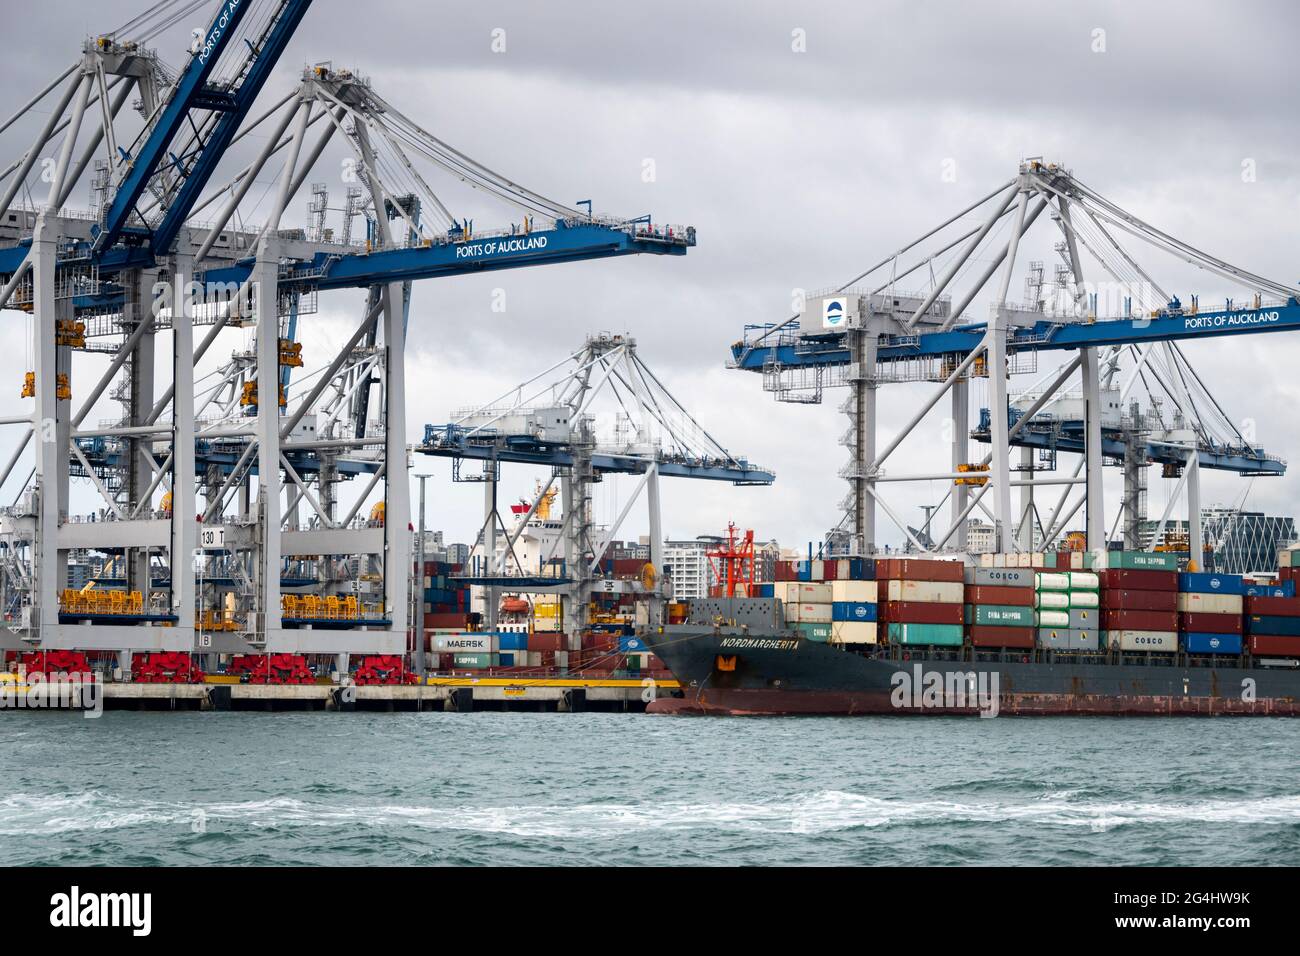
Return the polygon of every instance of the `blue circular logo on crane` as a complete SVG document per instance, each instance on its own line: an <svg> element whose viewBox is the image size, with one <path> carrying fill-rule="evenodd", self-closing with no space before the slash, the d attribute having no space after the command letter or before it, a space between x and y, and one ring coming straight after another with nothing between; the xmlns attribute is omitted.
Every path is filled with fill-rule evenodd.
<svg viewBox="0 0 1300 956"><path fill-rule="evenodd" d="M846 313L846 301L841 298L830 298L823 301L823 327L830 328L835 328L844 324Z"/></svg>

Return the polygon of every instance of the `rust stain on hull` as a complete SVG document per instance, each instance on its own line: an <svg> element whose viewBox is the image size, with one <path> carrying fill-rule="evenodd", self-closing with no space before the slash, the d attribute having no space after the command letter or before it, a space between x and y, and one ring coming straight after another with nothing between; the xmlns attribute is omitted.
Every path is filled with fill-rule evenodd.
<svg viewBox="0 0 1300 956"><path fill-rule="evenodd" d="M785 692L777 691L717 689L699 692L695 697L659 699L647 706L647 713L731 716L825 715L854 716L971 716L979 714L978 707L894 707L887 695L826 692ZM1018 716L1300 716L1300 701L1290 698L1265 698L1252 701L1223 697L1127 694L1107 695L1080 693L1042 694L1009 693L999 696L999 715Z"/></svg>

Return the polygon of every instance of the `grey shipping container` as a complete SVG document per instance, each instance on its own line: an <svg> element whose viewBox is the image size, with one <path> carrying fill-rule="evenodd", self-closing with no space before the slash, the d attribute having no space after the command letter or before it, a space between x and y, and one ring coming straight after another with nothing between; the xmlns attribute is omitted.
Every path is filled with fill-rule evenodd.
<svg viewBox="0 0 1300 956"><path fill-rule="evenodd" d="M995 568L967 567L965 573L965 583L981 586L1033 586L1035 582L1033 568Z"/></svg>
<svg viewBox="0 0 1300 956"><path fill-rule="evenodd" d="M1037 642L1040 647L1062 650L1089 651L1097 651L1100 647L1100 636L1098 631L1085 631L1074 629L1039 629Z"/></svg>
<svg viewBox="0 0 1300 956"><path fill-rule="evenodd" d="M1086 609L1074 608L1069 611L1070 621L1069 625L1071 630L1086 630L1095 631L1099 630L1101 612L1096 609Z"/></svg>

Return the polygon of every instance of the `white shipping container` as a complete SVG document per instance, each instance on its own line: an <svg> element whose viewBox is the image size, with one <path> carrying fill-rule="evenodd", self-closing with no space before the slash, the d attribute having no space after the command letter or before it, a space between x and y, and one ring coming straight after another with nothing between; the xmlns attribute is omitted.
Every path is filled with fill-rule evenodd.
<svg viewBox="0 0 1300 956"><path fill-rule="evenodd" d="M824 603L828 604L832 602L832 587L831 583L811 582L786 582L786 592L782 599L788 604L801 603Z"/></svg>
<svg viewBox="0 0 1300 956"><path fill-rule="evenodd" d="M1180 612L1189 613L1228 614L1242 614L1244 605L1243 595L1236 595L1201 593L1178 593L1178 608Z"/></svg>
<svg viewBox="0 0 1300 956"><path fill-rule="evenodd" d="M1036 613L1036 625L1041 628L1057 628L1068 629L1070 625L1070 615L1068 611L1054 610L1041 610Z"/></svg>
<svg viewBox="0 0 1300 956"><path fill-rule="evenodd" d="M831 602L838 602L876 603L878 599L878 582L873 580L869 581L847 580L837 580L831 583Z"/></svg>
<svg viewBox="0 0 1300 956"><path fill-rule="evenodd" d="M794 603L785 605L787 623L830 623L832 619L832 605L828 603Z"/></svg>
<svg viewBox="0 0 1300 956"><path fill-rule="evenodd" d="M1069 572L1070 589L1075 590L1098 590L1100 587L1100 580L1099 575L1093 572L1073 570Z"/></svg>
<svg viewBox="0 0 1300 956"><path fill-rule="evenodd" d="M830 643L847 644L876 644L878 640L878 626L876 622L833 622Z"/></svg>
<svg viewBox="0 0 1300 956"><path fill-rule="evenodd" d="M1076 590L1069 592L1070 607L1077 608L1096 609L1100 607L1100 599L1099 592L1095 591L1080 591Z"/></svg>
<svg viewBox="0 0 1300 956"><path fill-rule="evenodd" d="M1163 631L1117 630L1108 632L1110 647L1126 651L1139 651L1172 652L1178 649L1178 632Z"/></svg>
<svg viewBox="0 0 1300 956"><path fill-rule="evenodd" d="M1032 568L1031 552L1020 552L1015 555L1015 564L1017 568Z"/></svg>
<svg viewBox="0 0 1300 956"><path fill-rule="evenodd" d="M449 634L434 634L434 649L439 652L491 653L495 651L495 633L471 633L462 632Z"/></svg>
<svg viewBox="0 0 1300 956"><path fill-rule="evenodd" d="M555 654L555 666L561 668L567 668L569 665L569 651L557 651Z"/></svg>
<svg viewBox="0 0 1300 956"><path fill-rule="evenodd" d="M888 583L886 600L933 603L955 603L959 604L964 602L965 586L963 582L939 582L890 579Z"/></svg>
<svg viewBox="0 0 1300 956"><path fill-rule="evenodd" d="M1045 554L1041 552L1035 552L1031 554L1031 559L1030 566L1036 569L1040 569L1044 568L1046 563Z"/></svg>
<svg viewBox="0 0 1300 956"><path fill-rule="evenodd" d="M994 567L994 554L986 552L979 555L979 567L987 569Z"/></svg>
<svg viewBox="0 0 1300 956"><path fill-rule="evenodd" d="M1055 610L1066 609L1070 608L1070 596L1068 592L1060 591L1038 591L1035 595L1035 603L1038 608Z"/></svg>
<svg viewBox="0 0 1300 956"><path fill-rule="evenodd" d="M1035 585L1039 590L1068 591L1070 587L1070 573L1048 572L1037 573Z"/></svg>
<svg viewBox="0 0 1300 956"><path fill-rule="evenodd" d="M1084 567L1084 552L1070 552L1069 559L1070 570L1082 570Z"/></svg>

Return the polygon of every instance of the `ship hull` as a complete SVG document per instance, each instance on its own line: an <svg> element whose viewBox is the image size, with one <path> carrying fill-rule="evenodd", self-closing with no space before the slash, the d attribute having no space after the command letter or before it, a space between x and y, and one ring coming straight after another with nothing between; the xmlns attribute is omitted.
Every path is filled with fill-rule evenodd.
<svg viewBox="0 0 1300 956"><path fill-rule="evenodd" d="M953 660L968 648L947 653L908 648L876 649L873 657L782 633L762 635L742 631L681 625L645 633L646 644L672 670L682 687L682 697L652 701L647 712L706 715L1067 715L1300 716L1300 670L1172 658L1142 662L1114 662L1103 656L1063 655L1036 657L1033 652L1009 652L995 660Z"/></svg>

